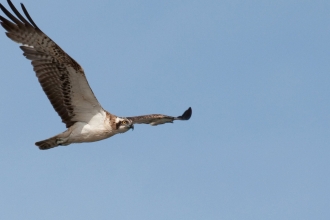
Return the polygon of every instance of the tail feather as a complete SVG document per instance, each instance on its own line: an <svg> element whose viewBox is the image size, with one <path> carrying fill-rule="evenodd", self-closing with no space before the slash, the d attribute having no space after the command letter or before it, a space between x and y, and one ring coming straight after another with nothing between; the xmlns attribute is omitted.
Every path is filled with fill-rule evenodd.
<svg viewBox="0 0 330 220"><path fill-rule="evenodd" d="M52 137L48 139L40 141L35 143L35 145L39 147L40 150L45 150L59 146L58 142L57 144L58 135L53 137Z"/></svg>

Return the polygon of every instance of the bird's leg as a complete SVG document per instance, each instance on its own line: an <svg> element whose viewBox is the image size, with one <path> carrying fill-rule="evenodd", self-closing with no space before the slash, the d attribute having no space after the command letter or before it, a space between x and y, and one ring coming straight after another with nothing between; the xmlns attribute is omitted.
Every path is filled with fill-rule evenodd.
<svg viewBox="0 0 330 220"><path fill-rule="evenodd" d="M70 142L68 142L70 136L72 131L70 130L72 130L71 127L69 129L62 133L58 135L57 134L56 142L57 144L62 146L66 146L70 144Z"/></svg>
<svg viewBox="0 0 330 220"><path fill-rule="evenodd" d="M62 146L66 146L70 144L71 143L67 143L67 140L70 138L66 137L68 138L57 138L56 141L57 144Z"/></svg>

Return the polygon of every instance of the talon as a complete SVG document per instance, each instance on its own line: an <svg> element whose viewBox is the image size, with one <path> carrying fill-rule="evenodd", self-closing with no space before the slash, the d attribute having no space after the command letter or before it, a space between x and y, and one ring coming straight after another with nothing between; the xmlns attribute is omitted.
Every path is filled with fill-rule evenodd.
<svg viewBox="0 0 330 220"><path fill-rule="evenodd" d="M61 146L65 146L65 142L68 140L64 138L57 138L56 140L56 144Z"/></svg>

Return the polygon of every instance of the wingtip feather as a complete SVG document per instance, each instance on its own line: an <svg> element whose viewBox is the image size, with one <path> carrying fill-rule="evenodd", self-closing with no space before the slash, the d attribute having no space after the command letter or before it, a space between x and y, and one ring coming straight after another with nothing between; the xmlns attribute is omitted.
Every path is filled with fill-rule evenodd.
<svg viewBox="0 0 330 220"><path fill-rule="evenodd" d="M182 115L177 117L178 119L183 120L189 120L190 119L192 114L192 110L190 106Z"/></svg>

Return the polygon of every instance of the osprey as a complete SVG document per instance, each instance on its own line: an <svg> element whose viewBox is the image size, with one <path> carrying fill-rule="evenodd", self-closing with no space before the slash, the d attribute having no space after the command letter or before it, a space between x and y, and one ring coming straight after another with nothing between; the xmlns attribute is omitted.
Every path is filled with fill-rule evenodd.
<svg viewBox="0 0 330 220"><path fill-rule="evenodd" d="M181 116L175 117L159 114L154 114L131 117L119 117L104 110L94 95L89 85L83 70L81 66L45 34L41 31L31 18L23 4L21 6L26 18L23 17L14 6L10 0L8 0L8 4L16 16L12 14L0 3L0 7L10 20L0 16L0 21L3 28L7 31L6 34L10 39L20 44L26 58L32 61L33 68L44 92L45 92L53 107L60 117L66 126L67 130L62 133L50 138L35 143L41 150L45 150L62 145L68 145L72 143L92 142L102 140L110 137L116 134L122 133L134 128L134 124L149 124L153 126L166 123L173 123L174 120L189 120L193 110L189 107Z"/></svg>

